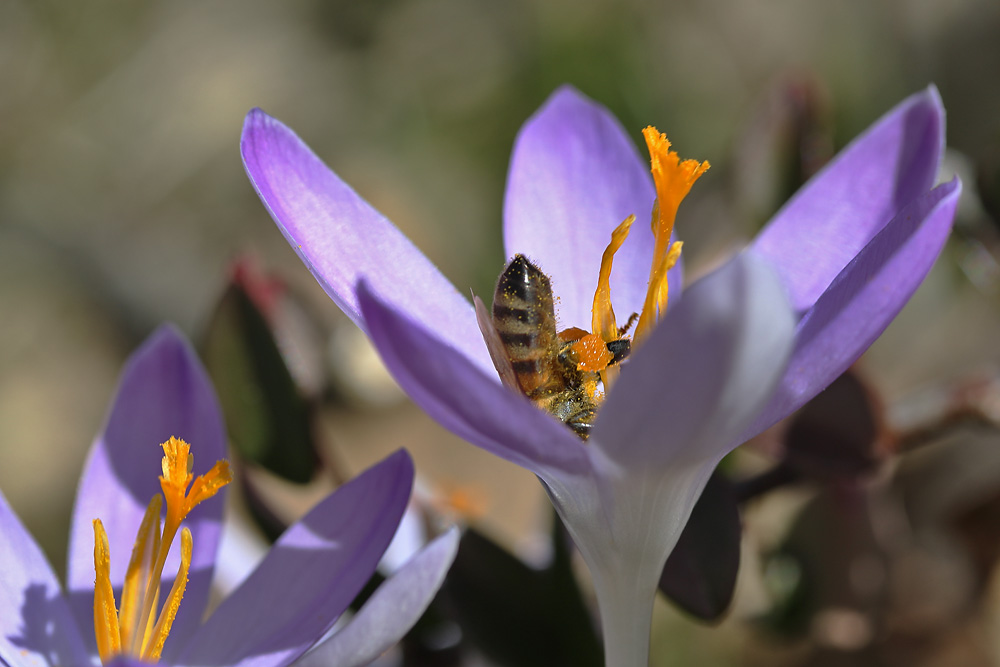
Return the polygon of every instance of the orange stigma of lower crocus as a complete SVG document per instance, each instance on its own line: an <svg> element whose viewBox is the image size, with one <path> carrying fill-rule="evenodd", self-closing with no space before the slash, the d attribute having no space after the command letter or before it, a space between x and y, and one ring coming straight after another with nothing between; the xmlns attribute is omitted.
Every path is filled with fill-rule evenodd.
<svg viewBox="0 0 1000 667"><path fill-rule="evenodd" d="M193 457L188 443L173 437L161 445L163 449L161 482L162 495L155 495L148 506L140 526L126 573L121 598L121 608L117 611L110 576L110 550L107 536L100 518L93 521L95 536L95 569L94 626L99 656L104 665L119 655L127 655L148 662L157 662L177 613L186 586L193 548L191 531L180 524L198 503L211 497L233 479L227 461L219 461L204 475L193 478ZM181 533L181 566L158 614L162 572L169 550L179 529ZM165 501L166 511L161 530L161 510Z"/></svg>

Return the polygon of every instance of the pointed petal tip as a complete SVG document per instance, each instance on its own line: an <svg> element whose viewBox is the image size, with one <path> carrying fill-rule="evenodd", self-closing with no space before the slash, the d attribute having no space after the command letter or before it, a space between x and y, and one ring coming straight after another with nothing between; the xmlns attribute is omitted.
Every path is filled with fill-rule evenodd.
<svg viewBox="0 0 1000 667"><path fill-rule="evenodd" d="M828 386L866 351L901 310L922 282L938 257L950 234L962 190L962 184L958 176L939 185L904 208L844 269L800 321L796 332L796 347L786 375L771 401L740 439L745 441L794 412Z"/></svg>
<svg viewBox="0 0 1000 667"><path fill-rule="evenodd" d="M357 613L341 630L320 643L297 663L301 667L318 667L331 664L343 667L358 667L369 664L401 639L420 618L440 588L457 552L460 533L455 526L436 538L410 559L374 592Z"/></svg>
<svg viewBox="0 0 1000 667"><path fill-rule="evenodd" d="M271 125L287 129L283 123L269 114L260 107L254 107L245 114L243 133L245 138L247 132L255 128Z"/></svg>
<svg viewBox="0 0 1000 667"><path fill-rule="evenodd" d="M422 551L411 557L409 563L420 557L421 553L435 551L439 553L441 559L447 561L449 568L456 555L458 550L462 534L461 528L456 525L451 525L442 533L433 538L423 549Z"/></svg>
<svg viewBox="0 0 1000 667"><path fill-rule="evenodd" d="M652 209L655 192L649 170L649 162L640 154L632 137L636 134L625 129L611 111L567 83L556 89L533 115L520 127L511 155L503 206L505 255L520 253L539 260L560 300L559 316L562 327L590 328L594 291L603 254L616 227L630 215L646 216ZM622 248L611 276L611 291L615 296L615 307L627 313L642 310L653 249L652 235L635 234Z"/></svg>
<svg viewBox="0 0 1000 667"><path fill-rule="evenodd" d="M413 464L409 454L401 448L350 479L317 504L304 517L287 529L251 574L215 609L185 648L179 664L224 664L287 665L325 634L371 576L396 531L412 492Z"/></svg>
<svg viewBox="0 0 1000 667"><path fill-rule="evenodd" d="M939 105L943 107L943 104L939 90L935 83L931 81L925 89L925 93L938 103Z"/></svg>
<svg viewBox="0 0 1000 667"><path fill-rule="evenodd" d="M396 468L398 475L409 479L411 484L415 474L415 466L412 457L405 448L399 448L383 460L382 464L391 467Z"/></svg>
<svg viewBox="0 0 1000 667"><path fill-rule="evenodd" d="M917 109L922 109L929 113L929 118L943 122L946 113L943 101L938 88L934 83L929 83L926 87L911 94L898 103L879 120L884 120L898 113L912 112Z"/></svg>
<svg viewBox="0 0 1000 667"><path fill-rule="evenodd" d="M553 117L552 123L560 124L567 118L573 118L591 111L601 111L607 113L603 107L586 95L573 85L568 83L563 83L554 89L531 116L527 119L520 129L518 135L524 135L530 128L541 120Z"/></svg>
<svg viewBox="0 0 1000 667"><path fill-rule="evenodd" d="M461 533L458 526L453 525L444 533L435 540L449 545L453 549L457 549L457 548Z"/></svg>
<svg viewBox="0 0 1000 667"><path fill-rule="evenodd" d="M172 322L164 322L159 325L148 337L143 346L162 345L172 345L190 348L190 344L188 339L179 326Z"/></svg>
<svg viewBox="0 0 1000 667"><path fill-rule="evenodd" d="M939 164L946 144L946 112L942 98L936 84L930 83L927 87L911 95L895 107L901 110L908 109L907 116L912 117L916 112L923 115L914 116L925 124L928 131L937 135L937 160Z"/></svg>
<svg viewBox="0 0 1000 667"><path fill-rule="evenodd" d="M943 188L954 190L954 192L949 192L947 196L953 196L956 194L960 195L964 187L960 177L956 173L951 180L941 184L937 187L945 187Z"/></svg>
<svg viewBox="0 0 1000 667"><path fill-rule="evenodd" d="M574 103L588 103L593 104L592 100L575 86L569 83L563 83L558 86L549 96L545 105L557 102Z"/></svg>
<svg viewBox="0 0 1000 667"><path fill-rule="evenodd" d="M272 128L279 128L287 132L292 132L286 126L258 107L254 107L246 114L241 132L240 145L241 154L245 167L251 156L251 152L258 139L257 133L267 131Z"/></svg>
<svg viewBox="0 0 1000 667"><path fill-rule="evenodd" d="M558 117L573 117L580 114L595 113L608 114L607 109L571 84L565 83L557 87L546 99L533 116L533 118L543 117L553 114ZM523 126L527 127L531 119Z"/></svg>
<svg viewBox="0 0 1000 667"><path fill-rule="evenodd" d="M755 239L754 246L774 263L789 289L795 307L802 313L811 308L830 283L873 237L907 205L929 191L935 182L945 146L945 111L938 89L932 84L898 103L853 140L787 202ZM800 248L813 248L814 252L802 253Z"/></svg>
<svg viewBox="0 0 1000 667"><path fill-rule="evenodd" d="M201 363L190 341L184 332L174 323L166 322L157 327L130 356L122 373L123 378L127 376L137 367L144 367L146 361L156 357L167 356L177 359L179 363L192 368L201 368Z"/></svg>
<svg viewBox="0 0 1000 667"><path fill-rule="evenodd" d="M940 92L935 83L930 82L927 87L915 95L923 100L936 110L942 117L945 113L944 104Z"/></svg>

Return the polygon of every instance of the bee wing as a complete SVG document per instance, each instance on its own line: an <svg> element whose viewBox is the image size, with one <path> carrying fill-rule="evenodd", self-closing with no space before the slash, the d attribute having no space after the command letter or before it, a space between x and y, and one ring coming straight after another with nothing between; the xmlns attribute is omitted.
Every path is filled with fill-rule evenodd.
<svg viewBox="0 0 1000 667"><path fill-rule="evenodd" d="M478 296L474 296L475 309L478 324L487 346L490 356L504 386L521 394L520 387L511 362L506 353L505 348L493 324L492 316L486 308L483 302Z"/></svg>

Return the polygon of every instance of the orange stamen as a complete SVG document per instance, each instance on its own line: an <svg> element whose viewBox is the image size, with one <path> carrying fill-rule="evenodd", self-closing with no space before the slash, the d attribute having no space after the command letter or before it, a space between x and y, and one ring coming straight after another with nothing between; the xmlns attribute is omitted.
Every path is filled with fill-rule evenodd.
<svg viewBox="0 0 1000 667"><path fill-rule="evenodd" d="M107 663L121 651L119 624L112 585L110 579L110 553L107 535L102 523L99 519L94 519L93 524L95 536L94 556L96 573L94 603L94 623L98 652L102 663Z"/></svg>
<svg viewBox="0 0 1000 667"><path fill-rule="evenodd" d="M173 539L185 518L197 504L211 497L233 479L227 461L218 461L209 472L192 480L193 457L186 442L173 437L163 444L161 487L164 495L154 497L148 506L138 532L123 586L121 612L116 614L110 580L109 553L107 538L99 519L95 519L95 569L97 573L95 588L95 630L101 661L105 664L123 652L146 661L157 661L177 613L186 586L193 549L191 532L185 527L181 531L181 565L165 603L158 616L154 612L158 605L162 572ZM166 514L161 533L160 526L160 511L166 502Z"/></svg>
<svg viewBox="0 0 1000 667"><path fill-rule="evenodd" d="M192 554L193 546L192 535L188 528L184 527L181 532L181 562L178 572L166 601L154 628L150 639L145 643L146 647L143 652L142 659L148 661L155 661L159 659L162 649L178 611L186 586Z"/></svg>
<svg viewBox="0 0 1000 667"><path fill-rule="evenodd" d="M610 288L610 278L614 256L628 236L631 226L635 220L635 215L630 215L612 231L612 238L602 256L597 288L595 292L592 313L592 330L595 334L599 334L604 341L615 340L618 336L618 329L611 301Z"/></svg>
<svg viewBox="0 0 1000 667"><path fill-rule="evenodd" d="M135 640L141 605L141 594L145 588L160 544L160 529L159 520L162 504L162 497L156 494L148 505L141 523L126 574L122 594L121 608L119 614L119 623L121 631L121 645L130 647ZM144 635L148 628L143 628Z"/></svg>

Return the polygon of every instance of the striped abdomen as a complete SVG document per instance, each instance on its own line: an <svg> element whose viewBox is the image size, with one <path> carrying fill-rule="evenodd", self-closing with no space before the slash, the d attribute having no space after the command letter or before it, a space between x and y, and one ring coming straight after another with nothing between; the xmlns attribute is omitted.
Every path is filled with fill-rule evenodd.
<svg viewBox="0 0 1000 667"><path fill-rule="evenodd" d="M492 306L493 323L523 393L530 398L536 399L558 388L561 384L557 366L558 342L552 292L549 278L521 254L517 254L510 262L498 280Z"/></svg>

